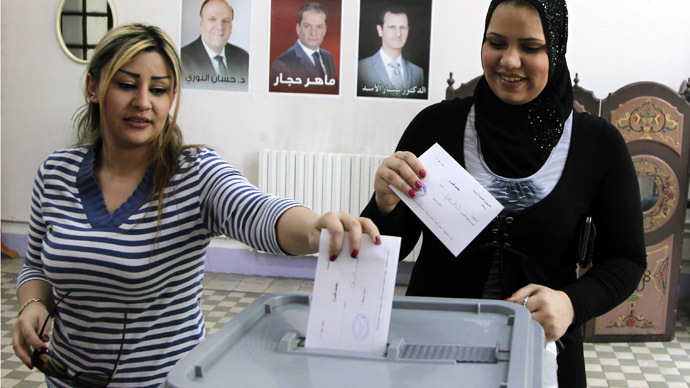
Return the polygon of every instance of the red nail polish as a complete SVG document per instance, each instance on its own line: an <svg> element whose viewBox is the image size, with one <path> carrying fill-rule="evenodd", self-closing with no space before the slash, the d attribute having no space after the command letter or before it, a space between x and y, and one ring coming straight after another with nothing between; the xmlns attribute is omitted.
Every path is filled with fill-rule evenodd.
<svg viewBox="0 0 690 388"><path fill-rule="evenodd" d="M426 178L426 171L422 169L419 173L420 177L424 178L425 176Z"/></svg>
<svg viewBox="0 0 690 388"><path fill-rule="evenodd" d="M415 198L416 196L416 191L412 189L411 188L408 192L408 193L411 198Z"/></svg>
<svg viewBox="0 0 690 388"><path fill-rule="evenodd" d="M328 259L332 262L336 260L337 256L335 255L332 256Z"/></svg>
<svg viewBox="0 0 690 388"><path fill-rule="evenodd" d="M351 252L351 257L354 259L356 259L358 255L359 251L359 250L356 249Z"/></svg>
<svg viewBox="0 0 690 388"><path fill-rule="evenodd" d="M380 245L381 244L381 240L380 236L376 236L375 239L375 243L376 245Z"/></svg>
<svg viewBox="0 0 690 388"><path fill-rule="evenodd" d="M415 185L417 188L418 189L422 189L423 185L420 181L416 181L415 184Z"/></svg>

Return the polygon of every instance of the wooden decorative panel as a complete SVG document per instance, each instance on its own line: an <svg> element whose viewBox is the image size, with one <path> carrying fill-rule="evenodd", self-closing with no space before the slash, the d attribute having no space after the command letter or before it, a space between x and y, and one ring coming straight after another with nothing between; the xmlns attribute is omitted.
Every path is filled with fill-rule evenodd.
<svg viewBox="0 0 690 388"><path fill-rule="evenodd" d="M587 112L586 108L581 104L577 101L574 101L573 107L576 111L581 112Z"/></svg>
<svg viewBox="0 0 690 388"><path fill-rule="evenodd" d="M595 97L594 93L590 90L584 88L579 85L579 76L576 72L576 76L574 80L573 91L574 102L573 103L573 107L575 111L589 113L596 116L600 115L600 110L601 100Z"/></svg>
<svg viewBox="0 0 690 388"><path fill-rule="evenodd" d="M660 335L665 333L667 324L668 312L669 287L668 280L674 241L672 234L668 239L647 248L647 269L635 292L623 303L595 320L594 335Z"/></svg>
<svg viewBox="0 0 690 388"><path fill-rule="evenodd" d="M656 142L664 145L672 149L680 156L683 149L682 139L683 135L682 131L684 116L673 106L664 100L656 97L648 96L642 96L630 100L611 112L611 122L619 129L627 143L645 140Z"/></svg>
<svg viewBox="0 0 690 388"><path fill-rule="evenodd" d="M679 182L677 177L672 168L665 162L657 157L649 155L635 155L632 158L637 174L642 198L643 222L645 233L655 231L668 222L670 218L674 213L679 203L678 193L680 192Z"/></svg>
<svg viewBox="0 0 690 388"><path fill-rule="evenodd" d="M453 86L455 82L453 78L453 73L450 71L450 75L447 81L448 85L446 89L446 99L451 100L455 98L462 98L472 96L475 88L477 84L481 78L481 76L477 76L466 83L462 83L457 89Z"/></svg>

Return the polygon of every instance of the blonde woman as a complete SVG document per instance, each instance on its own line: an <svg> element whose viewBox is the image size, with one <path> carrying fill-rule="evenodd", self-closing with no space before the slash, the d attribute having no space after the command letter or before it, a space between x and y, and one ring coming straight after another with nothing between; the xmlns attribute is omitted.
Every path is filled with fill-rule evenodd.
<svg viewBox="0 0 690 388"><path fill-rule="evenodd" d="M353 257L357 255L363 233L380 243L379 231L370 220L341 213L328 213L321 217L292 200L271 196L256 189L235 169L209 148L184 145L176 121L179 104L180 62L174 45L162 29L133 23L112 29L97 46L86 72L86 104L78 119L78 146L54 152L39 169L33 189L28 254L18 281L19 318L13 328L14 353L30 368L36 367L44 373L49 387L81 386L158 387L171 367L204 338L204 321L200 305L205 253L211 237L224 234L262 251L300 255L317 251L320 231L325 228L335 237L328 250L332 258L341 251L344 232L349 230ZM52 323L53 336L47 337Z"/></svg>

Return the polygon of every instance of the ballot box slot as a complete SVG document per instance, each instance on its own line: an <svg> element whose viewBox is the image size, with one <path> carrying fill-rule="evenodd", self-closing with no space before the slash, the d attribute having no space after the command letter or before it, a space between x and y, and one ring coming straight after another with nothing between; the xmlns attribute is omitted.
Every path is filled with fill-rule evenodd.
<svg viewBox="0 0 690 388"><path fill-rule="evenodd" d="M450 345L420 344L407 344L402 346L399 358L406 360L453 360L459 363L496 363L498 360L498 348L495 346L472 346Z"/></svg>
<svg viewBox="0 0 690 388"><path fill-rule="evenodd" d="M379 355L328 349L312 348L304 348L305 338L294 331L288 331L283 337L279 343L277 351L280 353L308 355L329 356L373 360L405 362L427 362L448 364L455 363L496 363L509 360L509 350L501 349L500 342L487 346L450 344L406 344L403 339L397 339L388 344L387 350L383 355Z"/></svg>

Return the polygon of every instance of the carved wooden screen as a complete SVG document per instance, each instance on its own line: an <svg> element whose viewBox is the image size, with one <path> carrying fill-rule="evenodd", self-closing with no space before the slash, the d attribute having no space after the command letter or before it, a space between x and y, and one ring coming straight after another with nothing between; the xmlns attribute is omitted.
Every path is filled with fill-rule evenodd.
<svg viewBox="0 0 690 388"><path fill-rule="evenodd" d="M573 107L576 111L589 113L593 115L600 115L600 110L601 100L595 97L592 91L582 88L579 84L579 76L577 73L574 80L573 93L573 98L574 100Z"/></svg>
<svg viewBox="0 0 690 388"><path fill-rule="evenodd" d="M451 100L455 98L460 98L467 97L473 95L474 90L481 76L477 76L466 83L462 83L457 89L453 87L455 81L453 78L453 74L454 73L450 72L449 79L447 80L448 86L446 89L446 99Z"/></svg>
<svg viewBox="0 0 690 388"><path fill-rule="evenodd" d="M601 115L617 127L626 141L637 173L641 192L648 267L635 292L623 303L608 313L587 323L585 327L585 340L597 342L671 340L674 335L679 286L680 269L688 183L688 166L690 147L690 104L681 96L665 86L655 83L643 82L629 85L620 89L603 100L601 106Z"/></svg>

